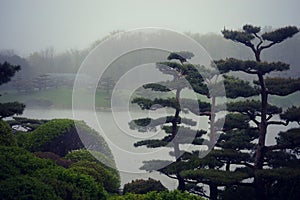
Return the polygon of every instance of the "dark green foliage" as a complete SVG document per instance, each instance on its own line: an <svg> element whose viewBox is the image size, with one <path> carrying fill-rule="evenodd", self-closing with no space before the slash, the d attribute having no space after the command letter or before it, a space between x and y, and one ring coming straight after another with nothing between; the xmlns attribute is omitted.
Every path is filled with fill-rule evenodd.
<svg viewBox="0 0 300 200"><path fill-rule="evenodd" d="M52 160L57 164L55 165L61 166L65 168L68 168L72 163L71 161L61 157L58 155L54 153L50 152L35 152L34 155L40 158L44 158L47 159Z"/></svg>
<svg viewBox="0 0 300 200"><path fill-rule="evenodd" d="M258 138L258 130L254 128L250 129L237 129L228 131L227 130L225 134L221 134L217 143L216 146L221 147L227 149L241 150L243 149L247 150L248 149L252 149L255 145L252 143L251 143L254 139Z"/></svg>
<svg viewBox="0 0 300 200"><path fill-rule="evenodd" d="M285 96L293 93L300 90L300 79L285 78L275 77L269 77L265 79L266 88L267 86L268 90L268 93L271 95ZM255 83L258 84L257 80Z"/></svg>
<svg viewBox="0 0 300 200"><path fill-rule="evenodd" d="M112 158L111 152L103 138L94 130L90 128L83 122L76 122L76 128L73 120L67 119L54 119L40 126L31 133L28 133L28 139L25 145L24 144L25 148L31 151L50 151L64 157L69 151L85 148L91 148L90 150L98 151L110 158ZM80 129L81 136L80 138L77 132L77 129ZM85 146L82 141L83 139L85 143Z"/></svg>
<svg viewBox="0 0 300 200"><path fill-rule="evenodd" d="M253 88L249 83L249 82L242 80L232 76L225 76L224 74L225 81L224 79L224 84L226 92L226 96L229 98L233 98L232 99L240 97L249 97L254 96L259 94L259 92L258 88Z"/></svg>
<svg viewBox="0 0 300 200"><path fill-rule="evenodd" d="M53 162L49 160L39 158L33 155L29 152L21 148L15 147L8 147L0 146L0 153L1 151L0 160L0 180L3 180L12 177L20 175L32 174L34 172L39 169L45 168L54 167L54 162Z"/></svg>
<svg viewBox="0 0 300 200"><path fill-rule="evenodd" d="M73 161L71 162L86 161L100 163L101 163L105 164L108 168L112 169L112 170L116 168L115 163L113 157L108 156L101 152L83 149L78 149L80 150L75 150L68 153L65 157L67 159ZM114 170L117 175L118 175L118 172Z"/></svg>
<svg viewBox="0 0 300 200"><path fill-rule="evenodd" d="M145 110L154 109L154 110L156 109L155 105L159 105L159 108L164 107L179 108L179 106L178 102L176 102L175 98L161 99L156 98L153 100L148 99L144 98L136 98L131 102L138 104L141 108L142 109L147 109Z"/></svg>
<svg viewBox="0 0 300 200"><path fill-rule="evenodd" d="M169 192L165 191L161 192L157 192L153 191L146 194L136 194L128 193L124 195L120 196L113 196L108 199L111 200L202 200L204 199L200 197L195 195L190 194L186 192L181 192L177 190L173 191L171 191Z"/></svg>
<svg viewBox="0 0 300 200"><path fill-rule="evenodd" d="M257 116L257 115L259 116L261 112L261 103L260 101L252 100L245 100L247 101L242 101L232 102L228 103L227 106L228 111L242 113L250 116L252 115ZM272 105L268 104L267 114L280 114L282 111L282 109L274 105Z"/></svg>
<svg viewBox="0 0 300 200"><path fill-rule="evenodd" d="M234 41L239 42L246 45L250 45L252 39L253 40L255 38L252 34L247 31L248 32L243 32L237 31L225 30L225 28L222 32L222 33L224 37L224 38L233 40Z"/></svg>
<svg viewBox="0 0 300 200"><path fill-rule="evenodd" d="M45 158L39 158L24 149L16 147L8 147L0 146L0 150L1 154L0 159L1 164L0 167L0 193L1 199L78 199L106 199L106 193L101 184L96 182L92 176L87 175L86 171L82 172L71 167L71 169L67 169L58 166L52 161ZM52 157L48 153L48 157L54 158ZM112 183L116 183L111 178Z"/></svg>
<svg viewBox="0 0 300 200"><path fill-rule="evenodd" d="M3 146L15 146L17 145L17 141L15 136L14 136L10 127L6 122L0 119L0 145Z"/></svg>
<svg viewBox="0 0 300 200"><path fill-rule="evenodd" d="M225 190L220 193L220 196L222 200L254 200L255 196L255 192L254 188L242 186L234 185L232 186L226 187Z"/></svg>
<svg viewBox="0 0 300 200"><path fill-rule="evenodd" d="M70 169L74 171L79 173L88 175L94 178L96 182L103 186L105 190L111 193L117 193L119 190L120 184L119 175L117 171L113 169L108 168L101 163L100 162L80 161L71 165Z"/></svg>
<svg viewBox="0 0 300 200"><path fill-rule="evenodd" d="M0 63L0 85L1 85L10 81L13 76L14 76L16 72L20 70L21 68L20 66L12 65L7 62L3 62L5 63Z"/></svg>
<svg viewBox="0 0 300 200"><path fill-rule="evenodd" d="M156 130L156 127L162 124L174 122L172 121L176 120L177 124L183 124L193 126L195 126L197 122L191 119L183 118L179 117L175 119L173 116L167 116L165 117L158 118L156 119L146 118L142 118L134 120L132 120L129 124L130 128L132 129L136 129L141 132L151 131ZM167 132L165 133L170 133L172 132L168 131L166 126L163 126L162 129L163 129Z"/></svg>
<svg viewBox="0 0 300 200"><path fill-rule="evenodd" d="M149 88L153 90L154 91L166 92L170 91L172 91L165 86L160 84L152 83L151 84L147 84L143 86L143 88L147 89Z"/></svg>
<svg viewBox="0 0 300 200"><path fill-rule="evenodd" d="M185 51L186 52L180 51L182 52L176 52L170 53L170 55L166 58L169 60L175 59L181 61L181 62L185 62L189 59L191 59L194 55L193 53Z"/></svg>
<svg viewBox="0 0 300 200"><path fill-rule="evenodd" d="M225 116L225 121L223 126L223 130L225 131L230 130L237 128L240 129L244 129L249 128L249 126L250 118L246 115L239 113L230 113Z"/></svg>
<svg viewBox="0 0 300 200"><path fill-rule="evenodd" d="M294 149L299 151L300 145L300 128L292 128L285 132L281 132L277 135L280 136L276 138L278 147L280 147L288 149Z"/></svg>
<svg viewBox="0 0 300 200"><path fill-rule="evenodd" d="M101 185L97 184L92 177L87 175L76 172L71 169L66 169L59 167L53 167L55 168L41 169L36 171L33 176L40 180L51 187L54 192L62 199L78 199L76 200L85 199L106 199L106 193Z"/></svg>
<svg viewBox="0 0 300 200"><path fill-rule="evenodd" d="M62 159L52 153L35 153L39 156L44 158L43 159L35 156L22 148L14 147L8 147L0 146L0 162L2 163L0 166L0 195L1 199L42 199L37 197L40 195L39 191L44 193L40 196L46 199L106 199L106 192L103 188L104 185L109 192L116 192L119 187L119 177L117 172L113 169L108 168L99 162L80 161L74 164L68 169L55 165L55 163L47 158L58 161ZM3 194L2 191L8 192Z"/></svg>
<svg viewBox="0 0 300 200"><path fill-rule="evenodd" d="M221 167L224 163L226 163L230 162L232 164L242 164L243 162L250 161L252 160L251 156L247 153L245 153L238 150L243 149L251 149L247 146L239 147L243 145L242 144L240 145L238 143L238 141L233 141L232 144L234 145L239 145L238 147L237 149L235 146L234 146L230 148L229 147L224 145L223 149L219 150L212 150L208 155L208 157L212 157L216 159L218 161L222 163ZM252 147L254 145L249 144L248 146ZM230 143L229 141L228 143Z"/></svg>
<svg viewBox="0 0 300 200"><path fill-rule="evenodd" d="M204 69L203 71L208 74L208 70L203 67L190 64L185 62L189 59L194 56L193 53L187 52L173 52L168 56L167 60L177 60L174 62L158 62L156 65L159 71L160 71L164 74L171 75L174 80L161 83L164 87L153 84L144 86L144 88L150 88L155 91L164 92L168 92L171 90L176 96L172 98L158 98L152 99L140 97L133 99L132 103L135 103L139 105L141 109L154 110L165 107L174 109L174 114L171 116L166 116L156 119L147 118L137 119L129 122L129 127L143 132L156 130L159 126L165 133L167 135L159 139L151 139L135 142L134 147L145 146L149 148L155 148L168 146L173 148L170 155L175 157L176 161L170 168L160 169L162 168L161 163L170 164L168 161L150 161L143 166L147 170L157 170L169 176L172 176L177 179L179 184L178 189L184 192L185 188L185 184L179 173L184 164L180 162L182 152L179 145L182 144L187 144L200 145L205 141L201 136L207 132L194 130L190 127L194 127L197 123L190 119L185 119L180 117L180 112L183 111L187 113L189 111L197 115L210 115L210 103L204 103L198 100L184 99L180 96L183 89L192 89L197 93L209 96L208 92L208 88L203 82L206 77L202 77L200 73L200 69ZM155 169L146 167L158 164Z"/></svg>
<svg viewBox="0 0 300 200"><path fill-rule="evenodd" d="M289 26L277 29L270 32L262 33L264 34L259 35L260 30L261 31L260 27L256 27L248 24L243 26L243 31L235 31L223 29L222 33L224 37L224 38L232 40L232 41L240 43L252 49L252 51L259 53L264 49L266 49L289 38L293 36L297 33L299 32L298 28L294 26ZM252 40L255 40L253 39L257 39L259 42L255 45ZM267 42L271 42L272 43L267 43Z"/></svg>
<svg viewBox="0 0 300 200"><path fill-rule="evenodd" d="M243 26L243 29L246 33L255 34L259 33L261 29L260 27L255 26L248 24L247 24Z"/></svg>
<svg viewBox="0 0 300 200"><path fill-rule="evenodd" d="M228 185L235 184L246 178L248 178L248 174L240 172L235 172L225 171L210 169L201 169L197 170L190 170L182 172L182 176L188 179L191 179L198 180L198 181L206 183L213 182L219 185Z"/></svg>
<svg viewBox="0 0 300 200"><path fill-rule="evenodd" d="M281 62L274 62L270 63L264 62L260 62L249 60L244 61L235 59L233 58L228 58L230 59L215 61L215 63L218 67L218 68L222 73L226 73L230 71L241 71L250 74L264 74L262 75L275 71L284 71L289 69L289 65Z"/></svg>
<svg viewBox="0 0 300 200"><path fill-rule="evenodd" d="M267 151L265 157L265 161L273 168L288 167L292 167L299 166L300 162L298 159L296 154L292 154L287 151L282 150L276 151Z"/></svg>
<svg viewBox="0 0 300 200"><path fill-rule="evenodd" d="M35 130L31 133L28 133L28 140L26 146L25 144L25 148L31 151L51 151L60 155L65 156L62 154L66 154L69 150L66 150L62 152L57 152L57 150L52 150L45 146L49 143L54 139L71 131L71 129L74 123L73 120L65 119L54 119L40 126ZM68 149L71 150L73 149Z"/></svg>
<svg viewBox="0 0 300 200"><path fill-rule="evenodd" d="M0 119L8 117L15 115L15 114L20 115L22 114L25 107L25 105L17 102L10 102L8 103L0 103Z"/></svg>
<svg viewBox="0 0 300 200"><path fill-rule="evenodd" d="M157 139L145 140L134 143L134 146L137 147L141 146L145 146L149 148L155 148L160 147L167 146L171 140L172 139L168 136L164 137L163 140L159 139Z"/></svg>
<svg viewBox="0 0 300 200"><path fill-rule="evenodd" d="M80 150L75 150L68 153L65 157L67 159L71 160L72 162L85 161L96 162L100 162L95 156L91 154L88 150L84 149L78 149ZM93 152L93 154L98 153L100 152Z"/></svg>
<svg viewBox="0 0 300 200"><path fill-rule="evenodd" d="M293 106L289 108L284 112L285 113L280 114L280 118L289 122L298 122L299 124L300 120L300 107Z"/></svg>
<svg viewBox="0 0 300 200"><path fill-rule="evenodd" d="M227 149L234 149L239 150L243 148L251 153L255 149L254 158L246 157L240 160L231 160L226 162L226 170L230 170L229 164L243 161L244 168L236 169L240 172L245 172L255 179L254 181L247 184L255 189L255 199L297 199L299 195L294 192L299 189L298 174L299 158L298 160L300 142L299 137L299 128L294 128L287 131L279 133L275 145L267 146L266 141L269 125L281 125L286 126L291 122L299 122L299 108L292 107L283 112L281 108L269 104L269 95L286 96L291 94L299 90L299 79L276 77L266 77L265 75L272 72L278 72L290 69L289 65L281 62L265 62L261 61L261 52L291 37L299 32L298 27L290 26L281 28L261 34L260 27L255 27L251 25L245 25L242 31L232 31L224 30L222 33L225 38L245 45L250 48L255 57L255 61L247 60L239 60L232 58L224 60L216 61L216 65L222 73L227 73L231 71L239 71L247 74L256 75L257 80L253 81L257 86L259 93L260 101L250 100L227 103L228 111L242 114L250 118L246 121L249 127L237 125L238 120L230 117L226 121L235 125L231 127L225 124L225 133L221 135L218 146ZM230 194L237 190L238 197L235 199L241 199L240 191L246 192L253 189L240 187L244 184L236 183L238 187L227 187L222 194L223 199L230 198ZM275 115L280 115L280 120L272 118ZM249 120L254 124L255 128L250 127ZM238 129L230 129L236 125ZM253 143L257 138L258 142ZM244 198L252 199L248 196Z"/></svg>
<svg viewBox="0 0 300 200"><path fill-rule="evenodd" d="M261 35L264 40L267 40L275 43L279 43L288 38L293 36L295 34L299 32L298 28L294 26L289 26L281 28L275 30L271 32L267 32Z"/></svg>
<svg viewBox="0 0 300 200"><path fill-rule="evenodd" d="M6 117L8 117L12 116L16 114L22 114L23 111L25 107L25 105L17 102L11 102L7 103L0 103L0 120ZM20 66L18 66L12 65L6 62L2 63L4 64L0 63L0 85L1 85L10 81L11 79L15 74L15 73L21 69ZM1 93L0 95L1 97Z"/></svg>
<svg viewBox="0 0 300 200"><path fill-rule="evenodd" d="M135 180L130 183L125 184L124 187L123 192L124 194L129 193L141 194L145 194L152 191L156 191L158 192L167 190L166 187L163 186L160 181L159 181L149 178L150 179L146 180L141 179Z"/></svg>
<svg viewBox="0 0 300 200"><path fill-rule="evenodd" d="M270 187L267 191L270 198L271 199L277 199L275 200L284 199L292 199L294 200L299 199L300 195L299 196L300 182L299 180L300 176L300 172L299 168L279 168L277 169L270 169L260 170L256 172L257 176L262 178L262 179L266 185L270 185L273 187Z"/></svg>
<svg viewBox="0 0 300 200"><path fill-rule="evenodd" d="M108 192L112 192L114 193L118 192L118 190L120 186L120 177L118 172L115 168L115 163L111 163L111 165L109 165L105 164L109 161L103 161L104 159L107 160L102 153L94 151L89 151L84 149L80 149L80 150L73 151L68 153L65 157L65 158L70 160L74 162L70 168L74 170L91 176L94 177L97 182L104 186L104 187Z"/></svg>
<svg viewBox="0 0 300 200"><path fill-rule="evenodd" d="M61 197L57 196L55 192L52 187L46 184L40 180L36 178L28 176L29 175L24 175L20 176L15 176L0 182L0 198L4 200L12 200L16 199L21 200L46 200L51 199L53 200L58 199L62 199Z"/></svg>

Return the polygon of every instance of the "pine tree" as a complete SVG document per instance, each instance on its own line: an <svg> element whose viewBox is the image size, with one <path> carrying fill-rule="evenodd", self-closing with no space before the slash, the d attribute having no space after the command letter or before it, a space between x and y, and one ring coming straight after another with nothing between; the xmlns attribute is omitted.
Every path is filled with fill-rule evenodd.
<svg viewBox="0 0 300 200"><path fill-rule="evenodd" d="M200 75L196 66L186 61L194 56L192 52L175 52L170 54L167 59L170 61L157 63L157 68L164 74L170 75L174 78L170 81L169 81L144 85L143 88L159 93L160 98L149 99L149 98L140 97L133 99L132 103L138 104L142 109L151 110L156 110L162 108L162 107L174 110L174 114L156 119L147 118L137 119L129 123L131 128L144 132L148 131L155 130L159 127L164 131L166 135L164 138L139 141L133 145L137 146L145 146L149 148L170 147L174 150L169 154L175 157L175 162L172 163L168 161L156 160L146 161L144 166L141 168L149 171L156 170L170 177L178 180L178 189L182 191L186 190L186 183L179 173L186 167L183 162L191 152L184 152L180 149L180 145L185 144L202 145L203 141L202 136L207 133L206 131L193 129L197 123L193 119L185 118L180 115L184 112L191 112L200 115L210 115L210 104L199 100L182 98L182 91L187 88L192 89L197 93L208 93L208 87L203 83L205 79ZM175 92L174 96L170 97L170 92ZM163 93L167 93L166 98L163 98Z"/></svg>
<svg viewBox="0 0 300 200"><path fill-rule="evenodd" d="M16 114L22 114L23 111L25 107L25 105L17 102L10 102L6 103L0 103L0 120L4 119L3 118L12 116ZM7 62L4 62L2 65L0 62L0 85L4 84L10 81L13 76L14 76L16 72L20 70L20 66L18 66L12 65Z"/></svg>
<svg viewBox="0 0 300 200"><path fill-rule="evenodd" d="M210 129L210 140L214 139L218 139L217 143L212 148L208 155L202 158L195 152L186 163L187 167L181 173L185 180L185 181L189 183L189 191L196 194L212 199L218 199L219 193L218 187L236 184L248 177L248 174L243 172L231 170L231 165L248 165L252 158L244 150L250 150L254 147L250 142L258 135L254 128L250 128L249 123L250 119L242 114L230 113L223 119L216 119L212 116L216 115L212 111L209 119ZM248 82L232 76L223 75L223 82L226 92L226 97L229 99L234 99L240 97L245 98L258 95L259 91ZM209 94L211 101L211 110L219 111L220 105L215 104L215 99L223 96L218 96L218 93L213 92L212 94ZM198 184L207 185L209 189L209 196ZM215 83L207 83L209 85ZM220 134L217 138L216 136Z"/></svg>
<svg viewBox="0 0 300 200"><path fill-rule="evenodd" d="M299 124L300 118L299 107L292 107L285 110L279 107L270 104L268 99L270 95L282 96L286 96L300 90L300 78L296 79L268 76L271 72L281 72L289 69L289 65L281 62L265 62L261 60L261 55L262 51L282 42L299 32L298 28L293 26L289 26L277 29L270 32L261 33L260 27L249 25L244 25L242 31L223 30L222 33L225 38L242 44L251 49L255 56L255 60L249 60L243 61L232 58L216 61L219 70L224 73L235 71L243 72L247 74L255 75L258 79L254 82L260 90L260 101L256 100L238 101L229 103L227 108L231 112L241 114L248 117L255 125L258 130L258 141L255 147L255 155L252 170L254 178L254 183L257 199L267 199L274 195L271 190L280 183L285 179L285 170L291 170L298 171L297 165L289 163L297 161L297 157L298 153L300 133L298 128L279 133L277 139L277 144L272 146L266 146L266 138L268 133L267 128L272 125L277 125L286 126L290 123L295 122ZM275 165L271 162L280 162L277 156L282 156L289 162ZM279 120L273 116L280 116ZM271 169L266 170L267 166ZM297 183L299 188L299 182Z"/></svg>

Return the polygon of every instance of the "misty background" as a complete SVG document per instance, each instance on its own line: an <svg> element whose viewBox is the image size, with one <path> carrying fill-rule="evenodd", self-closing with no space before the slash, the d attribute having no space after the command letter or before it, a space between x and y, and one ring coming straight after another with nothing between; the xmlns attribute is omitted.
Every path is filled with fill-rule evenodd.
<svg viewBox="0 0 300 200"><path fill-rule="evenodd" d="M245 24L251 24L262 27L262 31L269 31L283 26L294 25L300 27L299 14L300 2L296 0L280 1L281 0L249 1L232 0L222 1L214 0L210 1L198 0L180 1L158 0L146 1L136 0L116 1L92 0L86 1L74 0L47 0L43 1L35 0L0 0L0 24L1 28L0 43L0 62L8 61L12 64L20 65L22 69L15 76L10 83L1 86L2 89L13 89L20 92L40 91L47 88L57 88L63 86L72 87L78 69L89 52L109 36L133 29L148 27L158 27L173 30L191 37L204 47L213 59L224 59L230 57L241 59L253 59L252 54L248 49L241 45L224 39L221 34L222 29L239 29ZM300 60L300 34L276 46L262 54L262 59L268 61L282 61L291 65L291 70L279 75L299 77L300 70L299 66ZM120 62L115 63L102 84L102 88L111 88L120 75L124 73L127 66L146 61L150 55L130 56ZM153 34L144 37L155 37L155 32ZM135 37L129 38L134 43ZM83 81L89 77L82 77Z"/></svg>

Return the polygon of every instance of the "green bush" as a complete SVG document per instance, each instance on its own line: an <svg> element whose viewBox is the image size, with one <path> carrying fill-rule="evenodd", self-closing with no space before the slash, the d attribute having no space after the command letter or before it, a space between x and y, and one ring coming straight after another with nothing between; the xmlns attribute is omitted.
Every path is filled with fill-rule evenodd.
<svg viewBox="0 0 300 200"><path fill-rule="evenodd" d="M68 168L72 163L72 161L68 160L63 157L61 157L58 155L54 153L50 152L35 152L34 155L40 158L43 158L52 160L59 166L63 166L61 167Z"/></svg>
<svg viewBox="0 0 300 200"><path fill-rule="evenodd" d="M1 199L79 199L106 199L106 192L100 184L95 181L93 177L77 171L57 166L53 161L46 159L39 158L24 149L17 147L12 147L0 146L0 163L1 161L0 170L0 195Z"/></svg>
<svg viewBox="0 0 300 200"><path fill-rule="evenodd" d="M100 152L111 162L109 163L114 163L112 154L108 146L103 138L96 131L92 129L88 126L82 121L76 121L69 119L53 119L41 125L32 132L28 134L27 140L24 144L24 148L25 148L32 152L41 151L52 152L61 156L65 156L69 151L85 148L96 151Z"/></svg>
<svg viewBox="0 0 300 200"><path fill-rule="evenodd" d="M3 146L15 146L17 145L17 141L15 136L14 136L10 127L6 122L0 119L0 145Z"/></svg>
<svg viewBox="0 0 300 200"><path fill-rule="evenodd" d="M1 162L0 169L0 180L3 180L12 177L16 176L21 175L31 174L38 169L53 167L55 166L54 162L53 162L49 160L38 158L29 152L21 148L17 147L10 147L0 146L0 164Z"/></svg>
<svg viewBox="0 0 300 200"><path fill-rule="evenodd" d="M93 151L84 149L78 149L80 150L75 150L68 153L65 157L65 158L70 160L73 162L84 161L88 161L93 162L102 163L111 168L116 168L114 160L112 157L108 157L108 156L102 153L97 151Z"/></svg>
<svg viewBox="0 0 300 200"><path fill-rule="evenodd" d="M111 200L204 200L203 198L190 194L186 192L180 192L177 190L169 192L167 191L159 192L153 191L146 194L138 194L128 193L124 195L114 196L112 196L108 199Z"/></svg>
<svg viewBox="0 0 300 200"><path fill-rule="evenodd" d="M40 180L49 186L51 186L56 195L63 199L70 199L75 200L88 199L103 200L107 198L107 194L101 185L97 184L92 177L84 174L79 173L69 169L65 169L62 167L57 167L53 168L43 169L38 170L34 173L34 177Z"/></svg>
<svg viewBox="0 0 300 200"><path fill-rule="evenodd" d="M134 180L130 183L125 184L124 187L123 192L124 194L129 193L141 194L145 194L151 191L164 191L168 190L163 186L160 181L158 181L150 178L147 180L141 180L143 179Z"/></svg>
<svg viewBox="0 0 300 200"><path fill-rule="evenodd" d="M31 133L28 133L28 139L27 143L25 143L24 147L29 150L32 151L45 151L49 150L47 147L52 140L59 137L60 136L66 134L69 130L70 132L73 122L73 120L65 119L54 119L40 126L35 130ZM59 146L59 142L55 145Z"/></svg>
<svg viewBox="0 0 300 200"><path fill-rule="evenodd" d="M52 188L52 187L35 178L31 177L27 175L24 175L20 176L12 177L0 182L0 199L11 200L17 199L20 200L35 200L60 199L55 193Z"/></svg>
<svg viewBox="0 0 300 200"><path fill-rule="evenodd" d="M80 161L71 165L70 170L72 170L79 173L85 174L91 176L95 179L95 181L102 185L108 192L113 193L117 193L119 190L120 184L120 180L118 172L116 170L108 168L102 164L100 163L93 162L87 161Z"/></svg>

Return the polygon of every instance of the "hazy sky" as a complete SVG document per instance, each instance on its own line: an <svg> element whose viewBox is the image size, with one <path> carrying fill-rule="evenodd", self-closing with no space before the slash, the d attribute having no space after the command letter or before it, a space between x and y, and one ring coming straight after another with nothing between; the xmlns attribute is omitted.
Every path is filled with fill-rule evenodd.
<svg viewBox="0 0 300 200"><path fill-rule="evenodd" d="M47 47L54 47L56 52L61 52L67 49L75 48L80 49L87 47L94 41L103 37L115 30L128 30L136 28L149 27L158 27L171 29L181 32L185 32L189 31L203 33L214 32L219 33L224 26L234 29L238 28L246 23L250 23L256 25L278 27L288 25L295 25L300 27L300 0L202 0L94 0L0 0L0 25L1 29L0 36L0 49L13 49L18 53L22 55L27 55L31 52L40 50Z"/></svg>

